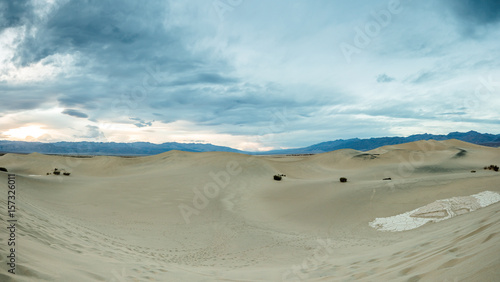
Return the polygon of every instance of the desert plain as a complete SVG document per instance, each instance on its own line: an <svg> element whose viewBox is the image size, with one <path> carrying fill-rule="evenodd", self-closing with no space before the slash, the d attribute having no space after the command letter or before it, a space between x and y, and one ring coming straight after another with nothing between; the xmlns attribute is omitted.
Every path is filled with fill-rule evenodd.
<svg viewBox="0 0 500 282"><path fill-rule="evenodd" d="M500 193L500 173L482 167L500 163L500 149L480 146L456 140L437 141L429 140L383 147L365 152L348 149L313 155L279 156L253 156L224 152L193 153L174 151L147 157L118 157L108 156L76 157L33 154L6 154L0 157L0 167L5 167L9 172L0 172L0 221L3 226L0 238L0 281L451 281L500 281L500 202L483 206L471 196L488 191L494 197ZM16 275L8 273L7 191L9 174L16 174ZM421 215L429 221L418 227L395 231L377 229L377 221L413 211L434 203L432 211L409 216L411 220ZM71 172L69 176L49 174L55 168ZM276 174L285 174L280 182L273 179ZM467 199L463 201L442 201L446 199ZM345 177L348 182L340 183L339 177Z"/></svg>

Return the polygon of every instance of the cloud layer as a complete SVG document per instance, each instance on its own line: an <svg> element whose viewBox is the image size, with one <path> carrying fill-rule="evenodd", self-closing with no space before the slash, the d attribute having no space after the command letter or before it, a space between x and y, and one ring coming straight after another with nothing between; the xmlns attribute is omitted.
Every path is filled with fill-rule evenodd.
<svg viewBox="0 0 500 282"><path fill-rule="evenodd" d="M500 46L500 9L496 1L443 1L430 3L391 0L386 2L358 1L347 3L324 1L299 2L279 1L149 1L145 4L134 1L55 1L0 1L0 91L3 101L0 105L0 132L5 140L21 138L2 134L12 129L34 126L45 132L44 141L75 140L168 142L172 141L197 140L244 149L288 148L341 138L404 135L426 132L433 133L468 130L499 132L500 72L496 52ZM342 46L352 46L348 57Z"/></svg>

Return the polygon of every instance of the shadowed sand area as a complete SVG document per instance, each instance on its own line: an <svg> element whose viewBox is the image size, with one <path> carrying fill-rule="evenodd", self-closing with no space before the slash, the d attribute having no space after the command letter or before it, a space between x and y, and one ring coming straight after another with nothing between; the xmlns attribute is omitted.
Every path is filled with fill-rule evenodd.
<svg viewBox="0 0 500 282"><path fill-rule="evenodd" d="M6 260L7 248L6 236L0 236L0 281L392 281L499 281L500 270L500 202L482 207L481 200L472 196L483 192L500 193L500 173L482 169L485 165L500 164L500 149L479 146L455 140L439 141L430 140L383 147L367 152L346 149L310 156L250 156L232 153L192 153L173 151L154 156L133 158L107 157L78 158L35 154L26 155L8 154L0 157L0 166L17 175L17 275L7 274ZM388 218L410 212L411 218L451 218L437 222L429 222L417 228L399 232L383 232L369 225L377 218ZM7 206L7 173L0 172L0 206ZM71 172L70 176L45 175L56 167ZM273 181L274 174L286 174L282 181ZM339 177L347 177L347 183L339 183ZM5 208L0 219L6 225Z"/></svg>

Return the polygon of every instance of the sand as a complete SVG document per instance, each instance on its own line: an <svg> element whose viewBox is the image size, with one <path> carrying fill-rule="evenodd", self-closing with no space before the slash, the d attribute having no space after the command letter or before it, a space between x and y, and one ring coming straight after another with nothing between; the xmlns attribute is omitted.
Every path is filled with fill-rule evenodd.
<svg viewBox="0 0 500 282"><path fill-rule="evenodd" d="M500 173L483 169L485 165L500 164L500 149L479 146L455 140L439 141L430 140L383 147L367 152L344 150L309 156L253 156L231 153L192 153L173 151L154 156L133 158L105 157L80 158L31 154L27 155L9 154L0 157L0 165L16 175L16 275L8 274L7 257L7 193L8 173L0 172L0 221L3 226L0 238L0 281L499 281L500 275L500 204L492 201L500 191ZM403 214L425 222L417 227L403 230L380 230L374 222ZM71 176L45 175L55 168L65 169ZM286 174L282 181L273 181L273 174ZM340 184L339 177L346 177L348 182Z"/></svg>

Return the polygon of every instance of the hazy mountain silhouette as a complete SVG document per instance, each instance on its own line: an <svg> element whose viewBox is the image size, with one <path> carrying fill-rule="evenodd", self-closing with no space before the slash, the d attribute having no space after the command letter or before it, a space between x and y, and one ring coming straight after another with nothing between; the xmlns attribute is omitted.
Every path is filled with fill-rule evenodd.
<svg viewBox="0 0 500 282"><path fill-rule="evenodd" d="M333 141L322 142L308 147L282 150L275 150L264 152L246 152L228 147L218 146L210 144L190 143L180 143L172 142L160 144L155 144L147 142L124 143L86 142L65 142L49 143L0 140L0 152L7 153L31 153L35 152L45 154L88 155L153 155L172 150L178 150L192 152L207 152L211 151L232 152L254 154L311 154L320 153L349 148L364 151L373 149L387 145L393 145L415 141L432 139L437 140L457 139L463 141L476 144L495 147L500 147L500 134L496 135L492 134L484 134L473 131L463 133L459 132L453 132L446 135L421 134L404 137L385 137L365 139L354 138L345 140L341 139Z"/></svg>
<svg viewBox="0 0 500 282"><path fill-rule="evenodd" d="M455 139L471 143L488 146L496 147L500 146L500 135L486 134L479 133L475 131L470 131L465 133L457 132L453 132L446 135L420 134L404 137L385 137L365 139L354 138L345 140L341 139L333 141L324 142L303 148L280 150L276 150L259 153L260 154L309 154L320 153L332 151L340 149L353 149L362 151L366 151L387 145L393 145L416 141L433 139L436 140L440 140Z"/></svg>

